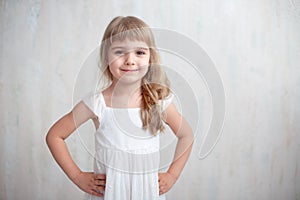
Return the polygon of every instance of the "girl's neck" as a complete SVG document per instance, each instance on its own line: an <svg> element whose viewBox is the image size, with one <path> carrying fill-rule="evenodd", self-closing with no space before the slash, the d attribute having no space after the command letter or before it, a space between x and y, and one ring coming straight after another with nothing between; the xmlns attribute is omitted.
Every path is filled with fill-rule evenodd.
<svg viewBox="0 0 300 200"><path fill-rule="evenodd" d="M108 105L112 107L140 107L141 103L141 86L140 82L138 83L130 84L122 83L118 83L113 81L111 85L104 91L103 92L105 96L107 104Z"/></svg>
<svg viewBox="0 0 300 200"><path fill-rule="evenodd" d="M136 94L140 95L141 93L141 83L140 81L135 83L125 84L127 83L120 83L113 81L109 88L111 92L112 95L116 97L128 96L132 96Z"/></svg>

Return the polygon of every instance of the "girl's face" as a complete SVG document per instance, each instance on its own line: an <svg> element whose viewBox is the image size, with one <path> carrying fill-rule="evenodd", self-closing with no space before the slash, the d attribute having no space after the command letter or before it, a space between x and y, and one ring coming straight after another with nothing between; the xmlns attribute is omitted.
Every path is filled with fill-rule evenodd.
<svg viewBox="0 0 300 200"><path fill-rule="evenodd" d="M135 41L126 40L122 41L116 41L112 43L110 48L108 52L109 70L113 76L113 81L119 81L129 83L133 83L139 81L144 77L148 70L150 57L150 51L148 46L145 42L139 41Z"/></svg>

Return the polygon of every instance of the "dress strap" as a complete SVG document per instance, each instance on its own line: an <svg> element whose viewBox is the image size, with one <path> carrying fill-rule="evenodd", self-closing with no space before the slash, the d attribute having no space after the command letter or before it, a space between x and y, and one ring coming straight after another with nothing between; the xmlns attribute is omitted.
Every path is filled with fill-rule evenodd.
<svg viewBox="0 0 300 200"><path fill-rule="evenodd" d="M160 106L161 106L162 111L163 111L172 103L174 96L174 95L175 94L171 93L164 99L159 101Z"/></svg>
<svg viewBox="0 0 300 200"><path fill-rule="evenodd" d="M103 92L100 92L99 95L99 99L100 103L104 106L102 107L107 107L104 97Z"/></svg>
<svg viewBox="0 0 300 200"><path fill-rule="evenodd" d="M95 114L99 119L102 115L104 109L106 105L105 106L105 101L101 91L98 93L90 93L82 99L82 102Z"/></svg>

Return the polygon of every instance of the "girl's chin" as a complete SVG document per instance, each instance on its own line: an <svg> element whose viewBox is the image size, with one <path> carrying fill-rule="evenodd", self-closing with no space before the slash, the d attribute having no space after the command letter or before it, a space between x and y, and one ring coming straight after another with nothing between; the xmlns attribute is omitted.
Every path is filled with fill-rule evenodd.
<svg viewBox="0 0 300 200"><path fill-rule="evenodd" d="M141 83L142 77L131 76L126 75L122 76L119 80L118 78L118 84L132 84Z"/></svg>

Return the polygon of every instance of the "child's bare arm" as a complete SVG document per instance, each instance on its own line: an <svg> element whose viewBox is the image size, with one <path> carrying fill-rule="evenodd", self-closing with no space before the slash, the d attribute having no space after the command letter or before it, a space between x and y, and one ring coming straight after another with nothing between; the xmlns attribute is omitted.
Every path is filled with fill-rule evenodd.
<svg viewBox="0 0 300 200"><path fill-rule="evenodd" d="M178 141L175 152L174 159L167 172L168 173L163 173L159 174L160 188L160 193L162 194L168 191L176 181L179 177L189 157L194 139L193 133L191 127L181 114L177 110L174 104L172 102L164 112L164 117L165 121L172 130L177 137Z"/></svg>
<svg viewBox="0 0 300 200"><path fill-rule="evenodd" d="M75 106L73 110L64 116L55 123L50 129L47 134L46 139L47 144L54 158L58 164L70 179L79 187L86 192L90 193L94 195L103 196L96 191L103 190L103 187L99 187L105 185L105 175L95 175L91 173L85 173L80 170L73 160L69 152L64 140L70 136L76 129L78 127L89 119L95 118L96 117L92 111L82 102L81 102Z"/></svg>

